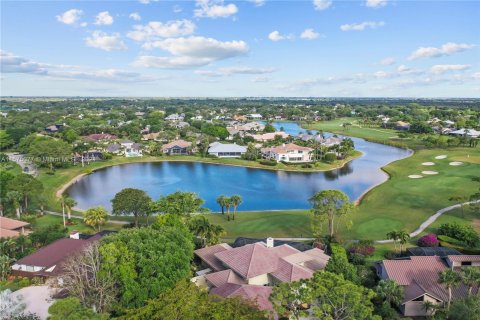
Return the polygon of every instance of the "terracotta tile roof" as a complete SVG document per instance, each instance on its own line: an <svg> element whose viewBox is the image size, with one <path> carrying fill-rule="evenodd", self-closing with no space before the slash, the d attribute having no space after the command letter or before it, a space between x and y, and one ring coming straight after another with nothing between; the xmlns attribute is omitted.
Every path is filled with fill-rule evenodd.
<svg viewBox="0 0 480 320"><path fill-rule="evenodd" d="M22 221L17 220L8 218L6 217L0 217L0 228L3 229L10 230L14 230L22 227L29 226L29 223Z"/></svg>
<svg viewBox="0 0 480 320"><path fill-rule="evenodd" d="M418 293L422 290L424 294L428 294L444 301L448 301L448 293L445 287L438 283L438 273L448 268L444 260L438 256L413 256L409 259L403 260L383 260L382 263L389 279L396 281L398 284L406 287L404 302L409 301L419 296ZM456 299L467 296L467 289L464 285L460 285L452 289L452 296Z"/></svg>
<svg viewBox="0 0 480 320"><path fill-rule="evenodd" d="M277 269L278 256L274 251L267 248L264 243L254 243L256 244L247 245L229 250L226 250L215 254L216 257L225 264L244 278L249 279L259 275L270 273Z"/></svg>
<svg viewBox="0 0 480 320"><path fill-rule="evenodd" d="M91 141L110 140L114 140L117 139L117 136L109 134L99 133L101 134L91 134L85 138L88 140Z"/></svg>
<svg viewBox="0 0 480 320"><path fill-rule="evenodd" d="M267 152L271 152L275 153L280 154L286 153L290 151L297 151L297 150L301 151L305 151L309 152L313 151L313 149L308 147L299 146L295 144L291 143L289 144L285 144L280 146L267 148L262 148L261 151L265 153Z"/></svg>
<svg viewBox="0 0 480 320"><path fill-rule="evenodd" d="M169 149L176 146L183 148L187 148L191 146L192 144L191 142L182 140L176 140L169 143L165 144L162 146L162 150Z"/></svg>
<svg viewBox="0 0 480 320"><path fill-rule="evenodd" d="M219 287L227 283L238 284L244 284L245 282L244 280L239 277L236 273L229 269L211 273L205 275L206 280L216 287Z"/></svg>
<svg viewBox="0 0 480 320"><path fill-rule="evenodd" d="M12 230L11 230L0 228L0 238L12 238L16 237L20 235L20 232Z"/></svg>
<svg viewBox="0 0 480 320"><path fill-rule="evenodd" d="M284 257L283 259L279 259L278 265L276 270L270 274L277 279L282 282L288 282L297 281L301 279L307 279L313 276L313 271L300 265L287 262Z"/></svg>
<svg viewBox="0 0 480 320"><path fill-rule="evenodd" d="M480 262L480 255L450 255L446 257L451 261L458 262Z"/></svg>
<svg viewBox="0 0 480 320"><path fill-rule="evenodd" d="M217 295L224 297L229 297L238 296L248 300L252 300L256 302L260 310L273 310L273 306L269 300L269 297L272 291L272 287L264 286L251 285L247 285L229 284L228 283L218 288L213 288L210 292Z"/></svg>
<svg viewBox="0 0 480 320"><path fill-rule="evenodd" d="M194 253L213 269L216 271L224 270L225 268L222 264L222 263L215 255L216 253L232 249L228 244L224 243L216 245L199 249L194 251Z"/></svg>

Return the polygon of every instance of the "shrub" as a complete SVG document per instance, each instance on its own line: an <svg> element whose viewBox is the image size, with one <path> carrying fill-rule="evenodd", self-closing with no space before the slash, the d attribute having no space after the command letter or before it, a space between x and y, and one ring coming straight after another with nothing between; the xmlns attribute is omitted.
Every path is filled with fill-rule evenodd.
<svg viewBox="0 0 480 320"><path fill-rule="evenodd" d="M371 246L354 246L349 249L351 254L360 254L365 256L369 256L373 255L375 251L375 247Z"/></svg>
<svg viewBox="0 0 480 320"><path fill-rule="evenodd" d="M420 247L437 247L439 244L439 240L438 240L436 235L432 233L430 233L418 239L417 245Z"/></svg>
<svg viewBox="0 0 480 320"><path fill-rule="evenodd" d="M324 160L328 163L331 163L335 161L336 159L336 154L334 153L328 153L324 156Z"/></svg>
<svg viewBox="0 0 480 320"><path fill-rule="evenodd" d="M470 247L476 247L480 242L480 238L472 226L466 225L461 225L457 223L446 223L441 225L438 232L440 235L444 235L458 240L462 242L466 245Z"/></svg>
<svg viewBox="0 0 480 320"><path fill-rule="evenodd" d="M300 166L303 168L313 168L314 167L313 164L307 163L303 164Z"/></svg>
<svg viewBox="0 0 480 320"><path fill-rule="evenodd" d="M278 163L274 160L269 160L265 159L263 160L259 160L259 163L263 165L272 166L276 166L277 164Z"/></svg>

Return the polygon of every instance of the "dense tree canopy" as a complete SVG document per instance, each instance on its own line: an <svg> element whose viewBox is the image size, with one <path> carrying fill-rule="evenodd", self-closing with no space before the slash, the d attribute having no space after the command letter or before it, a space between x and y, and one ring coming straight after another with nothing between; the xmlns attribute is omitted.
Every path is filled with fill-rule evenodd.
<svg viewBox="0 0 480 320"><path fill-rule="evenodd" d="M203 199L199 198L198 194L191 192L185 192L177 191L177 192L170 194L166 196L161 196L159 200L156 203L156 209L163 213L185 216L202 211L204 210L200 207L205 203Z"/></svg>
<svg viewBox="0 0 480 320"><path fill-rule="evenodd" d="M135 220L135 224L138 228L138 218L141 216L146 216L150 214L151 210L151 199L145 191L137 189L131 188L125 188L119 192L115 195L114 199L111 200L112 204L112 214L117 215L133 215Z"/></svg>

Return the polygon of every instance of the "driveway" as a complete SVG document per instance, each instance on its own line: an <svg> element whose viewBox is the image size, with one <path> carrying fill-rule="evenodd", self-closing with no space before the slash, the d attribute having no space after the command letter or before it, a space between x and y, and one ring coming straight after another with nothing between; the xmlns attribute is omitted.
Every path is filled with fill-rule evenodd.
<svg viewBox="0 0 480 320"><path fill-rule="evenodd" d="M48 315L48 308L52 305L54 301L50 296L57 290L47 286L29 286L16 291L11 294L15 298L20 296L21 302L25 304L25 313L33 313L39 316L41 320L47 319Z"/></svg>

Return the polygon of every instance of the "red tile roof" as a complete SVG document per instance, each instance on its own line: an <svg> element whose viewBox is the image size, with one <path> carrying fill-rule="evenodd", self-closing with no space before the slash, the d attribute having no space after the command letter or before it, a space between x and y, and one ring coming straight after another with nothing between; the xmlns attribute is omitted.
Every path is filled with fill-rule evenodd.
<svg viewBox="0 0 480 320"><path fill-rule="evenodd" d="M278 263L277 269L270 274L277 279L282 282L288 282L297 281L303 279L307 279L313 276L313 271L300 265L294 264L288 262L284 259L280 259Z"/></svg>
<svg viewBox="0 0 480 320"><path fill-rule="evenodd" d="M0 238L12 238L16 237L20 235L20 232L12 230L11 230L0 228Z"/></svg>
<svg viewBox="0 0 480 320"><path fill-rule="evenodd" d="M455 262L480 262L480 255L451 255L447 256L448 259Z"/></svg>
<svg viewBox="0 0 480 320"><path fill-rule="evenodd" d="M226 269L222 264L222 263L215 255L216 253L232 249L228 244L224 243L216 245L199 249L194 251L196 255L202 259L207 265L216 271L218 271Z"/></svg>
<svg viewBox="0 0 480 320"><path fill-rule="evenodd" d="M301 151L305 151L310 152L314 150L312 148L300 146L292 143L289 144L286 144L274 147L264 148L261 149L262 152L271 152L279 154L280 153L286 153L290 151L297 151L297 150Z"/></svg>
<svg viewBox="0 0 480 320"><path fill-rule="evenodd" d="M208 275L205 275L206 280L214 286L219 287L227 283L236 284L244 284L245 282L244 280L239 277L236 273L229 269L225 270L224 270L207 274Z"/></svg>
<svg viewBox="0 0 480 320"><path fill-rule="evenodd" d="M18 229L22 227L29 226L29 223L23 221L12 219L5 217L0 217L0 229L13 230Z"/></svg>
<svg viewBox="0 0 480 320"><path fill-rule="evenodd" d="M272 291L272 287L265 286L249 285L226 284L218 288L213 288L210 293L225 297L238 296L248 300L252 300L256 302L260 310L273 310L273 306L269 300L269 297Z"/></svg>
<svg viewBox="0 0 480 320"><path fill-rule="evenodd" d="M179 139L181 140L176 140L169 143L165 144L162 146L162 150L169 149L173 147L177 146L181 148L186 148L191 147L192 143L192 142L187 141L183 140Z"/></svg>

